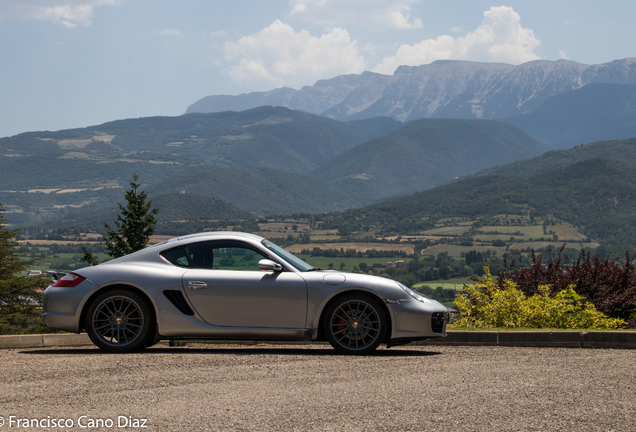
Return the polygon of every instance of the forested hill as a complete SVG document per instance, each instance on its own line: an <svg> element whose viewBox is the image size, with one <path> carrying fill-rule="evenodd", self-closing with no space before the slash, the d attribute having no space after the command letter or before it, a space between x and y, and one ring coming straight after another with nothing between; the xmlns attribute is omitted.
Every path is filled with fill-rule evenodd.
<svg viewBox="0 0 636 432"><path fill-rule="evenodd" d="M225 220L255 220L255 216L249 212L240 209L232 204L222 200L190 193L165 193L148 197L153 208L158 208L159 212L157 216L160 227L177 222L181 230L188 225L182 222ZM75 227L100 232L105 222L110 224L116 220L120 210L113 200L109 206L76 212L71 212L61 217L48 221L46 225L47 229ZM117 203L125 203L123 197L117 197Z"/></svg>
<svg viewBox="0 0 636 432"><path fill-rule="evenodd" d="M152 197L152 206L160 209L158 216L160 221L193 220L205 217L207 219L238 219L251 218L255 217L249 212L240 209L234 205L222 200L200 195L189 193L173 193L160 194Z"/></svg>
<svg viewBox="0 0 636 432"><path fill-rule="evenodd" d="M323 178L342 180L350 188L367 191L377 197L382 197L425 190L479 170L485 167L507 163L539 155L550 149L519 128L498 121L447 119L424 119L411 122L395 132L366 142L339 156L329 163L316 170L314 174Z"/></svg>
<svg viewBox="0 0 636 432"><path fill-rule="evenodd" d="M284 108L262 107L242 112L227 112L212 114L191 114L175 117L153 117L115 121L91 127L53 132L32 132L0 139L0 157L20 158L28 162L30 158L38 156L79 160L86 166L92 163L145 162L185 165L206 163L231 166L276 168L296 172L308 172L347 150L371 138L379 136L384 131L358 123L344 123L311 114Z"/></svg>
<svg viewBox="0 0 636 432"><path fill-rule="evenodd" d="M570 149L551 151L534 158L514 162L506 165L487 168L478 172L475 176L502 175L520 177L532 177L544 172L563 169L575 163L597 158L611 160L636 169L636 138L621 140L601 141L575 147Z"/></svg>
<svg viewBox="0 0 636 432"><path fill-rule="evenodd" d="M341 226L352 231L359 230L360 226L374 224L405 234L433 226L440 219L458 217L473 219L501 214L514 214L538 217L553 216L581 228L584 234L594 239L611 250L622 251L636 248L636 227L633 222L636 218L636 169L606 159L591 159L573 164L563 169L555 169L527 178L494 175L462 180L426 191L329 216L326 223L332 226Z"/></svg>
<svg viewBox="0 0 636 432"><path fill-rule="evenodd" d="M557 149L563 149L600 140L624 139L636 136L636 85L596 83L591 83L579 89L551 97L536 111L526 114L508 118L503 121L519 127L543 142Z"/></svg>
<svg viewBox="0 0 636 432"><path fill-rule="evenodd" d="M340 187L337 183L324 180L305 174L295 173L267 168L242 168L204 165L178 172L149 186L148 190L152 195L182 189L189 193L210 196L230 202L242 209L253 212L258 215L304 213L316 213L339 210L368 204L373 201L349 189Z"/></svg>

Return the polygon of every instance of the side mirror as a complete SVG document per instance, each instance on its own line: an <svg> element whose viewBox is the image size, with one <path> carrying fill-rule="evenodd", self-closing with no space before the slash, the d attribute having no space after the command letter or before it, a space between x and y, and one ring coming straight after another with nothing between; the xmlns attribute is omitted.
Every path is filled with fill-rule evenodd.
<svg viewBox="0 0 636 432"><path fill-rule="evenodd" d="M281 272L283 270L281 265L272 261L268 259L263 259L258 262L258 266L260 270L267 271Z"/></svg>

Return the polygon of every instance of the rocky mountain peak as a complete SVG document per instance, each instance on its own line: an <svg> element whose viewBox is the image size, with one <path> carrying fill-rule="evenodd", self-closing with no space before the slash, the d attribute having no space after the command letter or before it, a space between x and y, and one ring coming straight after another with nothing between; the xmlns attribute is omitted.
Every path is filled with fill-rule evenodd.
<svg viewBox="0 0 636 432"><path fill-rule="evenodd" d="M306 86L299 90L284 88L235 96L208 96L192 104L186 112L215 112L231 110L244 110L263 105L281 106L323 115L338 120L353 120L384 116L388 116L400 121L407 121L423 118L472 118L499 119L535 111L549 98L591 83L636 84L636 59L630 58L597 65L587 65L568 60L549 61L537 60L518 65L498 63L485 63L455 60L438 60L426 65L398 67L392 76L368 72L338 76L331 79L321 80L312 86Z"/></svg>

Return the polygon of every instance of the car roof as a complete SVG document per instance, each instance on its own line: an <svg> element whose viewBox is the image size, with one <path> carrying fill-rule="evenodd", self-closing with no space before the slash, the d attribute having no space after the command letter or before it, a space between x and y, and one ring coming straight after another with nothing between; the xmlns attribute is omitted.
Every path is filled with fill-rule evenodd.
<svg viewBox="0 0 636 432"><path fill-rule="evenodd" d="M248 238L259 242L263 240L263 237L256 235L248 233L232 231L213 231L211 232L205 232L193 234L182 236L177 237L175 241L184 241L194 239L203 239L207 238L214 239L221 237L228 239L235 239Z"/></svg>
<svg viewBox="0 0 636 432"><path fill-rule="evenodd" d="M143 249L103 263L101 264L112 264L119 262L133 261L143 257L154 256L157 252L161 253L163 251L182 244L189 244L196 241L215 240L250 240L255 243L260 243L264 238L260 236L248 233L232 231L214 231L192 234L183 236L175 237L165 241L151 245Z"/></svg>
<svg viewBox="0 0 636 432"><path fill-rule="evenodd" d="M175 246L180 243L190 244L194 241L217 240L221 239L226 240L250 240L254 242L260 243L264 238L260 236L248 233L233 231L212 231L206 232L198 233L175 237L159 243L150 246L142 250L155 249L159 248L164 249Z"/></svg>

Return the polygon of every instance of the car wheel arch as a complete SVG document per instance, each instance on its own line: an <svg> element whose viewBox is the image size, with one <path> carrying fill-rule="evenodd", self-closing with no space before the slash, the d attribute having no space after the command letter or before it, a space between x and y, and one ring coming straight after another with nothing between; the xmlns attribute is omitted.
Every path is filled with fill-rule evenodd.
<svg viewBox="0 0 636 432"><path fill-rule="evenodd" d="M325 315L333 303L338 301L341 298L347 295L354 294L358 294L373 297L381 306L387 318L387 322L388 326L385 338L384 343L388 343L391 338L393 322L393 318L391 313L384 300L379 296L373 292L360 289L355 289L351 290L345 290L335 295L327 301L320 312L318 324L318 340L322 341L327 340L324 330L323 324Z"/></svg>
<svg viewBox="0 0 636 432"><path fill-rule="evenodd" d="M152 321L154 322L155 330L156 331L158 327L157 318L157 308L154 301L151 298L146 292L134 286L125 284L113 284L101 288L92 293L90 297L84 303L80 317L80 331L85 330L85 323L86 315L93 301L99 296L110 291L121 290L126 290L139 296L146 301L149 306L149 310L152 315Z"/></svg>

